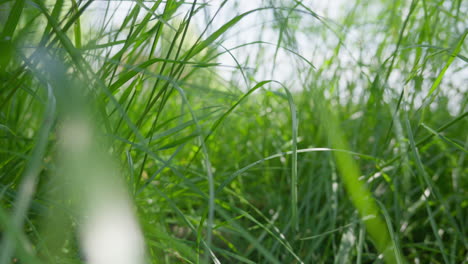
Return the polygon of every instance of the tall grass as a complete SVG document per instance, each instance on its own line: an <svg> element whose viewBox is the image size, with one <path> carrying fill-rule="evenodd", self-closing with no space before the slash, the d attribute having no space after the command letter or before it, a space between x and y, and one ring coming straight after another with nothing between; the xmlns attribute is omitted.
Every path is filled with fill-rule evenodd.
<svg viewBox="0 0 468 264"><path fill-rule="evenodd" d="M97 1L0 0L0 263L426 263L463 263L468 257L466 233L467 183L467 64L468 5L461 0L445 1L422 0L404 1L347 1L327 9L313 1Z"/></svg>

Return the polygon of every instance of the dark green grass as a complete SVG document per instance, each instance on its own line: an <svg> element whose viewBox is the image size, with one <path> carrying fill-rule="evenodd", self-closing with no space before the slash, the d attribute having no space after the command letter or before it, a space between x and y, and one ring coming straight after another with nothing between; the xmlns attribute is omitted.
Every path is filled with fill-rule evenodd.
<svg viewBox="0 0 468 264"><path fill-rule="evenodd" d="M468 200L467 151L467 64L468 5L462 1L348 1L333 20L317 10L307 1L264 1L255 9L239 14L231 2L133 1L124 18L119 18L109 1L21 1L0 1L0 264L18 259L22 263L85 263L79 237L79 229L87 215L88 194L124 187L133 204L145 240L147 263L463 263L468 257L466 233ZM67 136L66 127L75 122L87 125L92 133L91 144L76 150L72 142L81 142L79 137ZM258 40L244 41L245 27L258 28ZM248 17L260 19L252 25L243 24ZM235 47L224 43L238 37ZM97 6L101 20L92 17Z"/></svg>

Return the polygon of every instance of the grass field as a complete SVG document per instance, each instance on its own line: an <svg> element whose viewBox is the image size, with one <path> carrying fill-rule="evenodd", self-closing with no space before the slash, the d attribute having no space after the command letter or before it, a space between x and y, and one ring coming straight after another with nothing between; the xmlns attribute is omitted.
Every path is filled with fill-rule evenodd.
<svg viewBox="0 0 468 264"><path fill-rule="evenodd" d="M468 1L456 0L371 1L367 0L339 1L327 7L317 1L284 0L174 1L0 0L0 263L89 263L93 264L192 263L468 263L468 170L467 166L468 138L468 44Z"/></svg>

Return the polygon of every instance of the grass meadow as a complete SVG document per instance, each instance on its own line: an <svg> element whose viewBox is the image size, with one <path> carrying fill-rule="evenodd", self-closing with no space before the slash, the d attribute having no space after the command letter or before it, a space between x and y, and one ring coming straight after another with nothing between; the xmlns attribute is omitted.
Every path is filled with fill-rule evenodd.
<svg viewBox="0 0 468 264"><path fill-rule="evenodd" d="M111 0L0 0L0 264L15 263L81 263L100 264L191 263L468 263L468 133L468 44L468 1L458 0L352 0L325 4L320 1L280 0L179 1Z"/></svg>

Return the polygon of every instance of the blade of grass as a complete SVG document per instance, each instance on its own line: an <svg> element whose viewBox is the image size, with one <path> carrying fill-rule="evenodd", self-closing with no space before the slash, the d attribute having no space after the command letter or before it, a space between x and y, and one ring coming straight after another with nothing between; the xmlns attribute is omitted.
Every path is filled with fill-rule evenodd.
<svg viewBox="0 0 468 264"><path fill-rule="evenodd" d="M30 159L22 177L22 180L19 189L18 195L16 199L15 206L12 217L16 229L21 229L36 188L39 174L40 174L42 161L44 157L48 143L48 139L55 119L55 109L56 107L54 95L50 86L48 86L48 96L47 105L44 116L42 126L39 130L34 148ZM8 263L16 247L14 243L14 238L11 237L11 234L6 234L1 243L0 259L0 263Z"/></svg>

